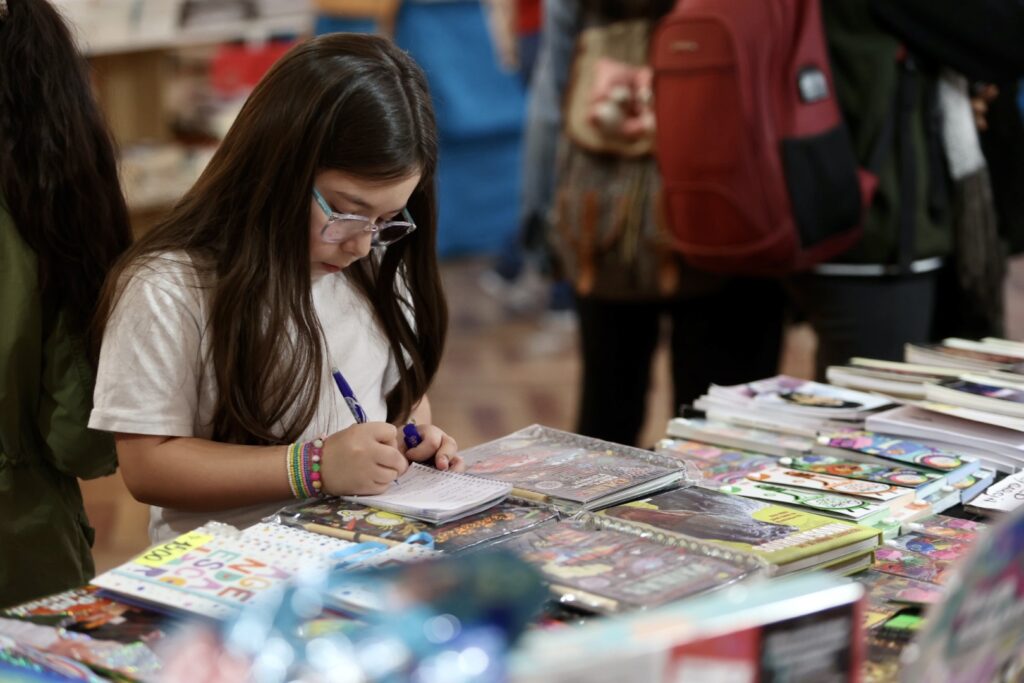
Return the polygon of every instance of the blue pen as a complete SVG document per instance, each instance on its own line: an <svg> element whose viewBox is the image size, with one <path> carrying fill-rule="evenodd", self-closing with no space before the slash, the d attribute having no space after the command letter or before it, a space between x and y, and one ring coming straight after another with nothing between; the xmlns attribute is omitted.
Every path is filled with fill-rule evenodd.
<svg viewBox="0 0 1024 683"><path fill-rule="evenodd" d="M347 382L337 367L332 367L331 372L336 384L356 422L361 424L367 422L367 417L361 405L355 395L351 387Z"/></svg>

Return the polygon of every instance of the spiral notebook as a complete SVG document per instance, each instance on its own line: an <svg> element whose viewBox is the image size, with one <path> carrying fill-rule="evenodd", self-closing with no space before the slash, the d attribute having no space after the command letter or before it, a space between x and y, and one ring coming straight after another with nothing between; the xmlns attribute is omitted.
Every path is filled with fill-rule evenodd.
<svg viewBox="0 0 1024 683"><path fill-rule="evenodd" d="M364 496L344 496L345 500L436 524L453 521L485 510L502 501L512 491L512 486L506 483L449 471L443 471L413 463L384 494Z"/></svg>

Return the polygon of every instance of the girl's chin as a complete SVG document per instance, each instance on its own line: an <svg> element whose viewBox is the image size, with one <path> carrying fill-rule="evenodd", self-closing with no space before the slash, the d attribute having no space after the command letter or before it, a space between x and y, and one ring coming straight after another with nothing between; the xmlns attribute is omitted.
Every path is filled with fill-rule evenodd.
<svg viewBox="0 0 1024 683"><path fill-rule="evenodd" d="M339 272L343 269L328 263L319 263L320 268L325 272L330 274Z"/></svg>

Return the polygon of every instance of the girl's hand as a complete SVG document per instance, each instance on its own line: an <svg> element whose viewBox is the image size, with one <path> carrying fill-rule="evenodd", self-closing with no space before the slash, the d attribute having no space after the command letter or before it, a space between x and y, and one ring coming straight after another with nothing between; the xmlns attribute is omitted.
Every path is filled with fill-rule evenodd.
<svg viewBox="0 0 1024 683"><path fill-rule="evenodd" d="M435 467L439 470L450 470L460 472L465 471L465 464L457 452L458 448L456 441L435 425L429 425L417 424L416 427L422 439L421 443L412 448L407 448L404 439L400 439L399 449L403 451L405 456L409 461L424 462L433 458Z"/></svg>
<svg viewBox="0 0 1024 683"><path fill-rule="evenodd" d="M398 449L398 430L391 424L380 422L369 422L351 426L328 437L324 443L321 466L321 476L324 490L331 495L371 495L383 493L408 467L408 461Z"/></svg>

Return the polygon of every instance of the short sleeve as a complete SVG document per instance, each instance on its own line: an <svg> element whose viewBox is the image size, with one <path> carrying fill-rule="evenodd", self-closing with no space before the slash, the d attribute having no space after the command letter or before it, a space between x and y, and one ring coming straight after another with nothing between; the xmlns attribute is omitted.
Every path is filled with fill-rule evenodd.
<svg viewBox="0 0 1024 683"><path fill-rule="evenodd" d="M129 280L107 325L103 338L92 411L89 423L90 428L114 432L183 437L195 436L196 417L199 409L200 378L202 370L202 292L183 277L141 270Z"/></svg>

